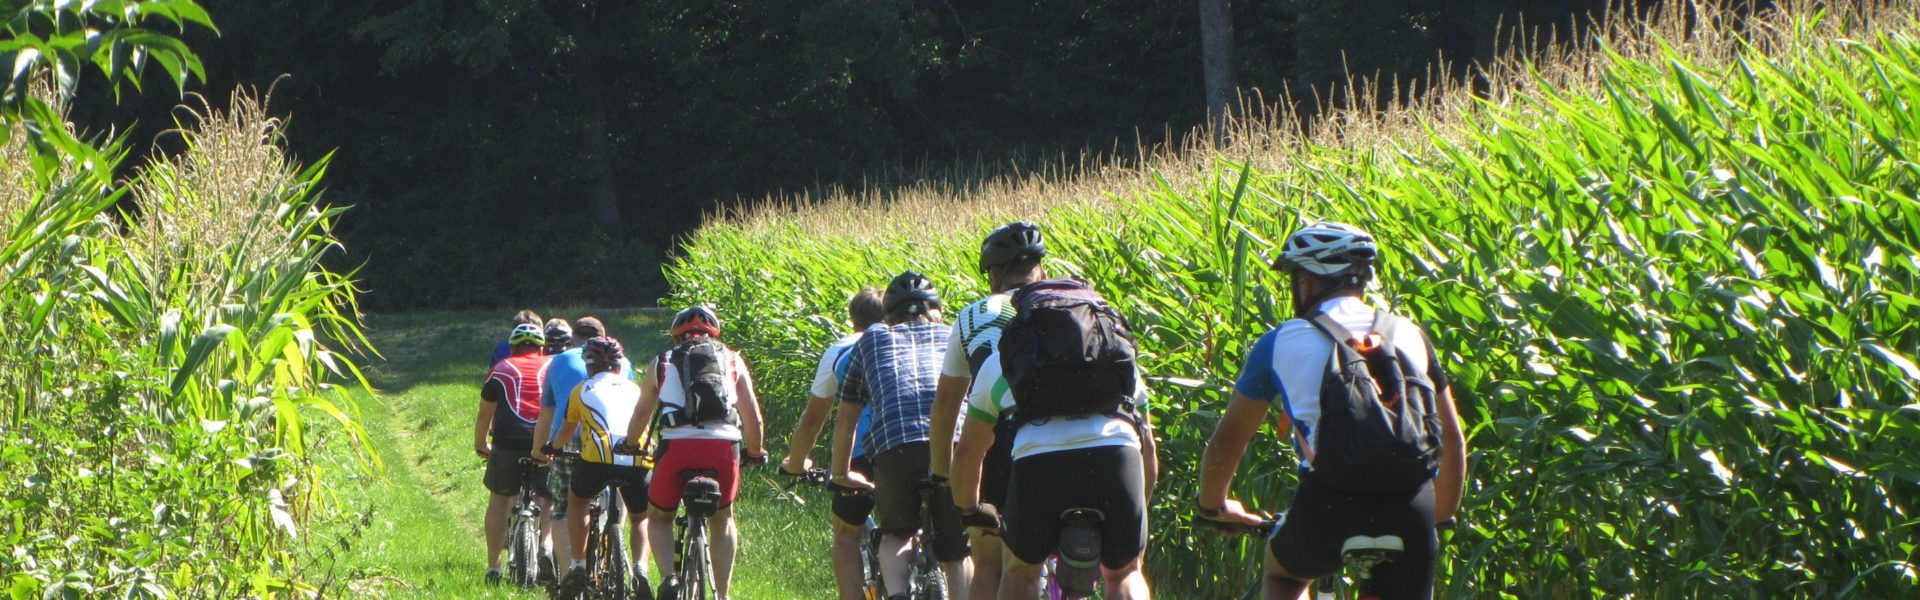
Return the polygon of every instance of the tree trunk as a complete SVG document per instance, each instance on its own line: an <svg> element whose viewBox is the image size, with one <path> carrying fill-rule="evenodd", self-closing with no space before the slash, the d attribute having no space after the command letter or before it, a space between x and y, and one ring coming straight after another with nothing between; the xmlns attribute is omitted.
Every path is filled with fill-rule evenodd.
<svg viewBox="0 0 1920 600"><path fill-rule="evenodd" d="M1236 85L1232 65L1231 46L1232 32L1229 0L1199 0L1203 80L1208 119L1215 129L1215 140L1219 141L1236 99Z"/></svg>

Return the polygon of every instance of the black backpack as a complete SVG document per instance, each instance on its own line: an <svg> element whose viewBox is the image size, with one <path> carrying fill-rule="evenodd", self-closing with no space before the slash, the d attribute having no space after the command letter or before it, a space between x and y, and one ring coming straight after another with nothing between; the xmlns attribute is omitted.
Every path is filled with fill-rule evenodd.
<svg viewBox="0 0 1920 600"><path fill-rule="evenodd" d="M728 347L717 339L705 336L697 336L680 343L672 349L669 363L679 376L684 393L684 405L674 414L665 414L662 419L668 426L697 425L719 421L731 422L735 419L732 378L728 370L730 366Z"/></svg>
<svg viewBox="0 0 1920 600"><path fill-rule="evenodd" d="M1377 311L1371 334L1359 339L1323 312L1306 319L1336 342L1320 391L1321 410L1310 476L1335 490L1357 494L1380 495L1410 492L1432 479L1440 457L1439 422L1435 409L1436 388L1428 376L1416 371L1406 355L1394 346L1395 325L1399 320L1387 311Z"/></svg>
<svg viewBox="0 0 1920 600"><path fill-rule="evenodd" d="M1017 313L1003 329L997 345L1003 372L1017 401L1015 420L1020 424L1049 417L1123 413L1136 393L1136 353L1134 341L1121 315L1084 282L1071 279L1053 279L1029 283L1016 291L1012 297Z"/></svg>

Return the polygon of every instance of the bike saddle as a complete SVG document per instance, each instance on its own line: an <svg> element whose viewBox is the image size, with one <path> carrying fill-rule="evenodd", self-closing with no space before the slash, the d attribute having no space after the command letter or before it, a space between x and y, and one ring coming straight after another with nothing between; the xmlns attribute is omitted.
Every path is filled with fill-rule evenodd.
<svg viewBox="0 0 1920 600"><path fill-rule="evenodd" d="M1342 553L1369 552L1398 553L1404 551L1404 542L1399 536L1388 535L1384 536L1351 536L1342 545Z"/></svg>
<svg viewBox="0 0 1920 600"><path fill-rule="evenodd" d="M689 515L698 516L706 516L714 514L719 509L722 495L719 483L711 477L703 475L696 475L686 480L682 499Z"/></svg>
<svg viewBox="0 0 1920 600"><path fill-rule="evenodd" d="M1070 525L1081 524L1096 524L1104 521L1104 513L1098 509L1086 508L1071 508L1061 512L1060 520Z"/></svg>

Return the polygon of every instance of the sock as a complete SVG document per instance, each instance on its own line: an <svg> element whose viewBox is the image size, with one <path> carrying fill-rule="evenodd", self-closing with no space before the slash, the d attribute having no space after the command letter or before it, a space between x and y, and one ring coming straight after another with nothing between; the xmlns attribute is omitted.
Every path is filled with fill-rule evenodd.
<svg viewBox="0 0 1920 600"><path fill-rule="evenodd" d="M570 561L570 569L586 569L586 561L579 559L574 559Z"/></svg>
<svg viewBox="0 0 1920 600"><path fill-rule="evenodd" d="M633 572L639 576L643 580L648 579L648 568L644 559L635 560L633 564Z"/></svg>

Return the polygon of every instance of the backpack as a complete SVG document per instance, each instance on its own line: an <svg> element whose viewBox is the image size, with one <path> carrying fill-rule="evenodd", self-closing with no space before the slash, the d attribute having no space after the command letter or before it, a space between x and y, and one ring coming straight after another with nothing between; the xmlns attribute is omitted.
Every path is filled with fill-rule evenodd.
<svg viewBox="0 0 1920 600"><path fill-rule="evenodd" d="M1370 335L1358 338L1323 312L1306 319L1336 342L1320 391L1321 411L1310 475L1334 490L1358 494L1377 495L1409 492L1431 480L1440 458L1439 420L1434 408L1436 389L1428 376L1412 368L1411 360L1394 345L1395 326L1399 320L1387 311L1377 311Z"/></svg>
<svg viewBox="0 0 1920 600"><path fill-rule="evenodd" d="M679 376L683 391L684 405L678 410L664 416L663 421L667 426L696 425L719 421L731 423L735 419L732 376L729 372L730 360L727 346L718 340L707 336L696 336L677 345L672 349L669 364Z"/></svg>
<svg viewBox="0 0 1920 600"><path fill-rule="evenodd" d="M1003 328L998 343L1002 370L1018 403L1014 413L1017 424L1050 417L1098 414L1122 415L1136 394L1136 349L1123 317L1084 282L1072 279L1053 279L1028 283L1012 294L1017 313Z"/></svg>

